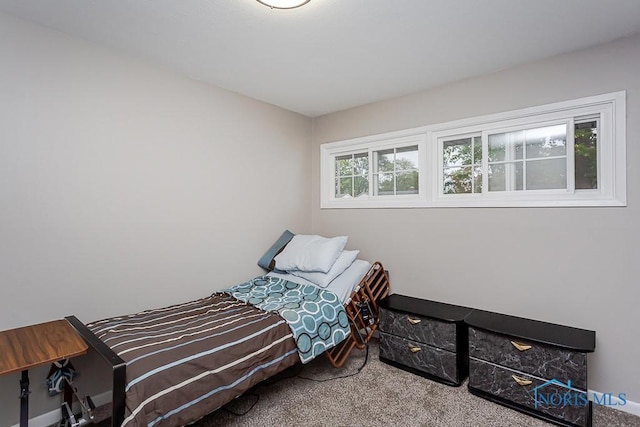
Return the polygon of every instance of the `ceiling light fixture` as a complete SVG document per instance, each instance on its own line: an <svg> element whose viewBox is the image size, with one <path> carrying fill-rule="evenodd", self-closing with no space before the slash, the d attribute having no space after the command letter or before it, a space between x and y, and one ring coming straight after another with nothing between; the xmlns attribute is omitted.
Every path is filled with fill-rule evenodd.
<svg viewBox="0 0 640 427"><path fill-rule="evenodd" d="M260 3L273 9L291 9L299 7L304 5L311 0L255 0Z"/></svg>

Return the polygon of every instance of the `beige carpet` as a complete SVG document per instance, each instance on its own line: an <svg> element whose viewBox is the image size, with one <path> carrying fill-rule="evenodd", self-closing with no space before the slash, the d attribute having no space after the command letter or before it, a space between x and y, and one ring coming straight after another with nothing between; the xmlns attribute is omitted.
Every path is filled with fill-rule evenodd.
<svg viewBox="0 0 640 427"><path fill-rule="evenodd" d="M250 394L237 399L222 409L206 417L194 425L198 427L229 426L435 426L441 427L474 426L549 426L550 424L475 396L468 392L465 384L460 387L451 387L405 372L378 361L378 347L375 341L370 345L369 359L365 368L356 376L325 382L315 382L294 377L258 386L254 391L259 396L259 400L250 412L240 417L226 411L243 412L257 399ZM337 370L332 368L324 358L320 358L303 367L295 367L283 374L305 376L322 379L355 372L364 360L364 352L355 353L346 367ZM593 427L640 426L640 418L608 407L594 406Z"/></svg>

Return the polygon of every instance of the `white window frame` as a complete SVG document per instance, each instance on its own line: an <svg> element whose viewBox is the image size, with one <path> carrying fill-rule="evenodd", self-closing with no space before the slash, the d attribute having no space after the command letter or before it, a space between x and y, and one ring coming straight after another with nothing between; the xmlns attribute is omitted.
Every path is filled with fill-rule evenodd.
<svg viewBox="0 0 640 427"><path fill-rule="evenodd" d="M606 94L500 113L347 140L320 144L321 174L321 208L382 208L429 207L567 207L590 206L626 206L626 91ZM544 126L556 123L567 123L567 188L559 190L542 190L487 192L487 178L483 175L483 193L443 194L443 173L442 144L443 140L481 135L483 147L483 170L487 167L487 142L489 134L528 127ZM372 181L370 176L370 193L368 197L345 199L335 198L335 157L340 155L368 151L370 161L369 174L373 168L371 152L383 149L417 144L419 148L419 195L407 195L371 196ZM574 159L574 122L597 115L599 122L597 149L598 190L575 190Z"/></svg>
<svg viewBox="0 0 640 427"><path fill-rule="evenodd" d="M461 200L468 199L476 199L481 195L477 193L469 193L449 195L443 193L444 183L444 161L442 153L444 149L443 145L445 141L462 139L480 137L482 136L480 132L473 132L469 133L453 134L441 133L432 134L433 138L437 141L437 148L433 154L434 158L437 159L437 165L438 171L433 171L437 174L436 185L433 189L433 194L437 195L437 198L445 200L451 196L455 196ZM484 158L487 156L483 156L482 164L484 168ZM475 167L472 163L471 168ZM485 181L483 178L483 186Z"/></svg>
<svg viewBox="0 0 640 427"><path fill-rule="evenodd" d="M517 192L509 193L509 191L501 192L496 191L491 193L488 188L488 179L483 180L483 195L505 197L508 192L511 197L519 197L524 196L529 197L533 194L543 194L545 198L550 194L559 194L564 195L574 191L575 181L574 158L574 122L573 118L568 118L539 123L514 126L500 129L486 130L482 132L483 153L488 153L488 143L489 135L511 132L549 126L562 125L566 126L566 153L564 156L566 169L567 181L565 189L534 190L524 189ZM488 170L489 161L488 156L483 156L483 171ZM525 171L527 162L534 161L541 161L544 159L532 160L525 156L522 160ZM523 175L523 186L526 186L526 172Z"/></svg>
<svg viewBox="0 0 640 427"><path fill-rule="evenodd" d="M425 180L424 173L426 162L426 138L422 133L415 135L404 135L380 139L375 137L371 138L366 137L338 143L332 146L324 143L321 147L321 173L322 181L321 188L323 204L322 208L331 207L351 208L366 207L408 207L423 206L426 200L427 184ZM373 188L374 152L382 150L407 147L408 146L418 146L418 194L387 195L376 195ZM344 155L357 154L367 152L369 157L369 168L368 172L369 190L369 195L355 198L335 198L335 158Z"/></svg>

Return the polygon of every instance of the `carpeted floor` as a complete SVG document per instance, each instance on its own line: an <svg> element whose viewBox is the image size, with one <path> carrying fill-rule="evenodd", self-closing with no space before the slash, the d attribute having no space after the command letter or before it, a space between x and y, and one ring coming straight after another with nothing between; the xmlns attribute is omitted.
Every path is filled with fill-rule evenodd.
<svg viewBox="0 0 640 427"><path fill-rule="evenodd" d="M323 382L316 382L299 378L301 376L323 379L356 372L364 360L364 352L354 353L346 367L338 370L332 368L325 358L320 358L303 367L295 367L284 373L283 378L260 385L251 393L240 397L223 408L194 424L198 427L229 426L434 426L442 427L473 426L491 427L496 426L549 426L550 424L475 396L468 392L466 383L459 387L451 387L405 372L378 361L378 347L375 341L370 346L368 363L360 373L352 377ZM640 426L640 418L608 407L594 406L593 427L623 427ZM249 412L241 416L233 415L231 411L239 413L247 410L258 396L259 400Z"/></svg>

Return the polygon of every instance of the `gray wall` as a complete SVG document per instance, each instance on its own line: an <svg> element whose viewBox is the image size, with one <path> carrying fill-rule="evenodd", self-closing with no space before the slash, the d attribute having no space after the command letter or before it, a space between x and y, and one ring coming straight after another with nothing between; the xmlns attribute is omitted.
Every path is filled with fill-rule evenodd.
<svg viewBox="0 0 640 427"><path fill-rule="evenodd" d="M225 286L256 276L260 271L255 262L286 227L296 232L310 232L309 172L311 119L276 107L191 80L70 37L0 14L0 330L74 315L85 322L202 297ZM18 374L0 377L0 426L18 423ZM32 372L32 417L58 407L60 399L44 397L44 370Z"/></svg>
<svg viewBox="0 0 640 427"><path fill-rule="evenodd" d="M640 169L634 166L640 159L640 147L636 138L640 133L640 35L602 46L451 84L431 90L321 117L314 120L312 161L313 175L313 229L316 233L332 235L349 234L351 247L362 249L361 255L371 260L380 260L391 273L393 292L589 329L597 330L597 350L589 359L589 387L600 392L626 392L629 399L640 403L640 343L637 339L640 265L637 256L640 251ZM429 209L323 210L319 209L319 145L323 143L567 100L621 90L627 90L627 160L628 208L433 208Z"/></svg>

